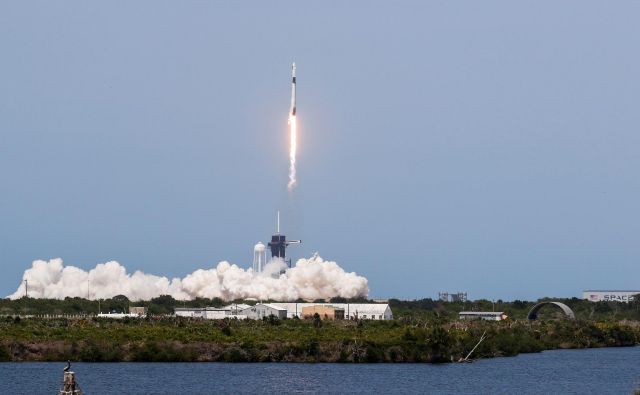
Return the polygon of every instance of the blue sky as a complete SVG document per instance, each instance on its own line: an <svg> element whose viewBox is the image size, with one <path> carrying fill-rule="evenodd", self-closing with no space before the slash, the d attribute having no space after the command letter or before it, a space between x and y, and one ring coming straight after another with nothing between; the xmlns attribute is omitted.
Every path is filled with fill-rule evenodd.
<svg viewBox="0 0 640 395"><path fill-rule="evenodd" d="M640 32L636 2L435 2L263 2L157 1L88 3L20 1L0 3L0 270L0 294L12 294L33 259L63 258L66 264L86 268L115 259L129 269L180 277L224 259L249 268L255 242L267 239L275 227L275 210L283 210L283 231L305 243L289 250L294 259L315 252L369 279L372 297L435 297L438 291L467 291L471 298L533 299L544 296L579 296L587 288L640 288L639 153ZM290 197L287 192L287 114L289 98L289 66L293 60L298 64L299 186Z"/></svg>

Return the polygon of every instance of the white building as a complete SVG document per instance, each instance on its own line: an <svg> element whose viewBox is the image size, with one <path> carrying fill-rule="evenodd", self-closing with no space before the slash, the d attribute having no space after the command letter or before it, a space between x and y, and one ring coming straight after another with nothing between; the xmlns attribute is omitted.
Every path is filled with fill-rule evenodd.
<svg viewBox="0 0 640 395"><path fill-rule="evenodd" d="M634 296L640 294L640 290L584 290L583 293L583 299L594 302L605 301L626 302L630 302L634 300Z"/></svg>
<svg viewBox="0 0 640 395"><path fill-rule="evenodd" d="M345 313L345 319L355 319L355 318L371 320L390 320L394 318L389 304L361 303L299 303L291 302L293 303L271 303L271 305L277 306L287 309L287 318L292 318L296 316L301 317L302 315L302 308L305 307L320 305L329 305L338 308L344 309Z"/></svg>
<svg viewBox="0 0 640 395"><path fill-rule="evenodd" d="M126 318L141 318L145 317L138 314L132 313L100 313L96 315L98 316L96 317L103 318L121 319Z"/></svg>
<svg viewBox="0 0 640 395"><path fill-rule="evenodd" d="M287 317L287 310L282 307L270 304L256 304L255 306L251 306L241 311L240 314L245 316L251 319L261 319L265 317L273 316L280 319L283 319Z"/></svg>
<svg viewBox="0 0 640 395"><path fill-rule="evenodd" d="M252 306L244 304L233 304L219 308L215 307L197 308L175 308L174 312L176 316L193 318L214 319L234 318L238 318L242 311Z"/></svg>
<svg viewBox="0 0 640 395"><path fill-rule="evenodd" d="M208 319L222 319L232 317L237 317L242 311L251 306L244 304L234 304L218 308L214 307L208 307L204 308L204 313L203 318Z"/></svg>
<svg viewBox="0 0 640 395"><path fill-rule="evenodd" d="M205 308L175 308L173 313L177 316L181 317L198 318L205 318Z"/></svg>
<svg viewBox="0 0 640 395"><path fill-rule="evenodd" d="M388 304L362 303L353 304L349 303L284 303L256 304L254 307L246 304L234 304L218 308L213 307L199 308L175 308L175 316L208 319L214 319L235 318L242 319L246 318L259 319L272 315L281 318L292 318L296 316L301 317L303 307L322 305L343 309L345 313L345 319L388 320L393 319L393 314Z"/></svg>
<svg viewBox="0 0 640 395"><path fill-rule="evenodd" d="M117 313L114 311L105 313L99 312L97 316L101 318L111 318L115 319L132 318L143 318L147 316L147 307L129 307L129 313Z"/></svg>
<svg viewBox="0 0 640 395"><path fill-rule="evenodd" d="M463 320L478 319L486 320L491 321L500 321L506 319L507 315L502 312L490 312L468 311L463 311L459 313L459 319Z"/></svg>

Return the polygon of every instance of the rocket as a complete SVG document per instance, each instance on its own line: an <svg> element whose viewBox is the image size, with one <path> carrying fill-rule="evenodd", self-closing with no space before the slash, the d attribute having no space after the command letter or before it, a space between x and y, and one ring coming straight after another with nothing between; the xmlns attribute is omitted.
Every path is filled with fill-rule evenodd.
<svg viewBox="0 0 640 395"><path fill-rule="evenodd" d="M294 62L292 65L292 73L291 71L292 78L292 82L291 101L290 112L290 116L295 116L296 114L296 66Z"/></svg>

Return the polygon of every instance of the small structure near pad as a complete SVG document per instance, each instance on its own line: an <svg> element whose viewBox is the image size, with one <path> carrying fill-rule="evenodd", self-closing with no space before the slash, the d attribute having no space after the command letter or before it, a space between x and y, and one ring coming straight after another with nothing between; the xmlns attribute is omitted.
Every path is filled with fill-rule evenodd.
<svg viewBox="0 0 640 395"><path fill-rule="evenodd" d="M528 320L536 320L538 315L538 311L543 307L547 305L552 305L560 308L565 315L569 319L575 319L575 315L573 311L566 305L564 303L551 301L544 301L546 302L541 302L537 304L532 308L528 314Z"/></svg>

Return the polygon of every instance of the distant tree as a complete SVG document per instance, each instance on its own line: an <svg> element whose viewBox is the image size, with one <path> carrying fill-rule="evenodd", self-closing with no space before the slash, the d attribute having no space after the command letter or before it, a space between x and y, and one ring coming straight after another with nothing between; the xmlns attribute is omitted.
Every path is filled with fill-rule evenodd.
<svg viewBox="0 0 640 395"><path fill-rule="evenodd" d="M355 297L353 298L349 298L347 301L347 303L366 303L371 302L365 297Z"/></svg>
<svg viewBox="0 0 640 395"><path fill-rule="evenodd" d="M127 296L123 295L117 295L112 298L113 301L118 302L129 302L129 298Z"/></svg>
<svg viewBox="0 0 640 395"><path fill-rule="evenodd" d="M447 331L440 325L435 325L428 331L427 346L430 350L430 356L431 362L447 362L448 360L446 353L449 351L451 345L452 339Z"/></svg>
<svg viewBox="0 0 640 395"><path fill-rule="evenodd" d="M635 294L637 295L633 295L633 298L631 302L629 302L629 307L633 309L634 310L639 311L640 309L640 294Z"/></svg>
<svg viewBox="0 0 640 395"><path fill-rule="evenodd" d="M609 302L602 301L598 302L595 302L595 311L599 313L608 313L614 310L612 308L612 303L619 303L617 302Z"/></svg>
<svg viewBox="0 0 640 395"><path fill-rule="evenodd" d="M149 314L155 315L160 314L169 314L173 313L173 308L179 304L172 296L168 295L163 295L151 299L148 303L148 310Z"/></svg>
<svg viewBox="0 0 640 395"><path fill-rule="evenodd" d="M231 336L232 332L231 331L231 321L228 319L222 319L224 320L220 320L218 324L222 333L226 336Z"/></svg>
<svg viewBox="0 0 640 395"><path fill-rule="evenodd" d="M150 300L150 303L158 305L169 306L174 307L177 303L177 302L172 296L168 295L162 295L157 297Z"/></svg>
<svg viewBox="0 0 640 395"><path fill-rule="evenodd" d="M189 303L190 306L193 307L198 307L198 308L202 307L206 307L210 305L211 304L209 299L205 298L201 298L199 297Z"/></svg>
<svg viewBox="0 0 640 395"><path fill-rule="evenodd" d="M263 317L263 321L264 321L273 326L276 326L280 324L280 320L274 315L272 314L267 317Z"/></svg>
<svg viewBox="0 0 640 395"><path fill-rule="evenodd" d="M522 309L526 308L529 304L528 302L520 300L514 300L512 303L513 308L518 309Z"/></svg>
<svg viewBox="0 0 640 395"><path fill-rule="evenodd" d="M211 305L215 307L222 307L225 303L222 299L218 297L215 297L211 299Z"/></svg>
<svg viewBox="0 0 640 395"><path fill-rule="evenodd" d="M313 316L313 319L314 327L318 328L322 327L322 321L320 315L317 313L316 312Z"/></svg>

